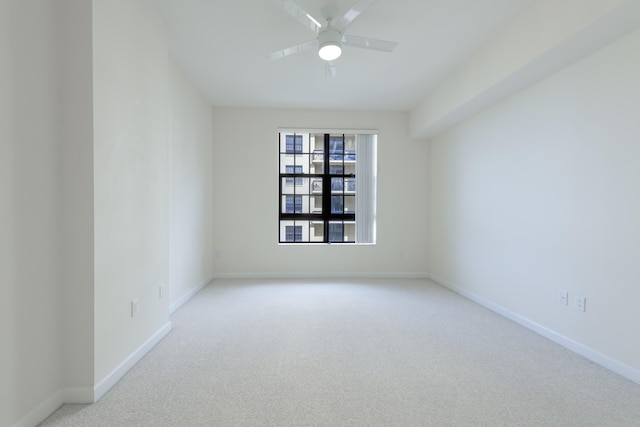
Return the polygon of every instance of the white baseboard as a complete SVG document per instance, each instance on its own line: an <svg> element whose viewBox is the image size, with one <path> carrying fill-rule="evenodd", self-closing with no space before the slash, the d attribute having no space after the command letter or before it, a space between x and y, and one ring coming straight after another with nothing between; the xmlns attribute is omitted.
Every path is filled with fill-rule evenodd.
<svg viewBox="0 0 640 427"><path fill-rule="evenodd" d="M219 273L214 275L212 279L276 279L364 279L425 279L429 278L429 274L422 272L330 272L259 272L257 273L245 272L239 273Z"/></svg>
<svg viewBox="0 0 640 427"><path fill-rule="evenodd" d="M44 401L37 407L19 421L12 426L14 427L32 427L39 424L64 403L64 390L59 390Z"/></svg>
<svg viewBox="0 0 640 427"><path fill-rule="evenodd" d="M83 403L88 404L93 403L93 390L90 386L85 388L69 388L59 390L49 397L28 414L12 426L15 427L32 427L39 424L43 421L65 403Z"/></svg>
<svg viewBox="0 0 640 427"><path fill-rule="evenodd" d="M90 404L100 399L112 387L139 361L158 343L170 332L172 326L171 322L167 322L164 326L151 337L123 362L110 374L97 385L93 387L85 387L67 388L59 390L44 401L33 410L14 425L12 427L33 427L43 421L65 403L84 404Z"/></svg>
<svg viewBox="0 0 640 427"><path fill-rule="evenodd" d="M215 278L215 276L211 276L206 279L187 292L186 294L180 297L180 298L170 305L169 310L170 315L174 312L188 301L199 292L208 284Z"/></svg>
<svg viewBox="0 0 640 427"><path fill-rule="evenodd" d="M93 393L93 401L97 401L102 397L137 363L156 345L171 331L172 327L171 322L167 322L164 326L153 335L109 374L96 385L94 386Z"/></svg>
<svg viewBox="0 0 640 427"><path fill-rule="evenodd" d="M480 296L466 290L440 277L431 274L427 277L433 281L474 302L554 342L586 358L591 361L608 369L640 385L640 371L595 350L527 318Z"/></svg>

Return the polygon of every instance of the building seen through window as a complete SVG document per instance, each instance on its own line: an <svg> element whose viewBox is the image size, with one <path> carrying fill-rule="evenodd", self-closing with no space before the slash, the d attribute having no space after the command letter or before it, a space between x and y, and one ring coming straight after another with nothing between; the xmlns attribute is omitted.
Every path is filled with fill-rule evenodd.
<svg viewBox="0 0 640 427"><path fill-rule="evenodd" d="M375 243L375 135L360 135L355 133L293 132L279 132L280 171L279 176L279 243ZM358 191L358 180L363 180L363 191ZM363 151L365 160L359 160L359 150ZM357 170L364 171L361 177ZM355 206L361 206L360 213ZM356 225L360 222L360 232Z"/></svg>

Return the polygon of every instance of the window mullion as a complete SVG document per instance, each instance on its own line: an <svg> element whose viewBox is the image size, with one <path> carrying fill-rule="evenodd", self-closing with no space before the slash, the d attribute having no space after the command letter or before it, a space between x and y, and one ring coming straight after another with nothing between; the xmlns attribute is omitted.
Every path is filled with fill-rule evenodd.
<svg viewBox="0 0 640 427"><path fill-rule="evenodd" d="M322 210L322 218L324 226L324 230L323 243L329 243L329 220L331 209L331 193L330 170L330 134L324 134L323 148L324 152L323 179L322 191L323 203Z"/></svg>

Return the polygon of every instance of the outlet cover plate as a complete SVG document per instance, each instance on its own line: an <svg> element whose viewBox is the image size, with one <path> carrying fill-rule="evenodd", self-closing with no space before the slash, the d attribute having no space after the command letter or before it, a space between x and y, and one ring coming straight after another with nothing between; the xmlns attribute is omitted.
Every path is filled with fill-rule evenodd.
<svg viewBox="0 0 640 427"><path fill-rule="evenodd" d="M559 294L559 301L561 305L568 305L568 292L565 290L560 290L558 296Z"/></svg>
<svg viewBox="0 0 640 427"><path fill-rule="evenodd" d="M138 298L131 300L131 317L135 317L138 313L139 307L139 300Z"/></svg>

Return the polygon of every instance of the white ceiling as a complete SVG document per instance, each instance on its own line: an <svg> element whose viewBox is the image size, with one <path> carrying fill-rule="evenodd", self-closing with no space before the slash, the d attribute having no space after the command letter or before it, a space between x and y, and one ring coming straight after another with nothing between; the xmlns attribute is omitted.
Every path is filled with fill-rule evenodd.
<svg viewBox="0 0 640 427"><path fill-rule="evenodd" d="M167 24L170 48L173 58L214 106L313 108L409 111L423 99L451 72L533 0L378 0L350 25L345 33L398 42L396 49L389 53L346 47L341 58L337 59L337 76L329 77L315 49L277 60L268 59L269 53L315 38L315 34L270 0L154 0ZM321 18L329 7L340 17L355 4L356 0L296 0L297 4L317 18Z"/></svg>

